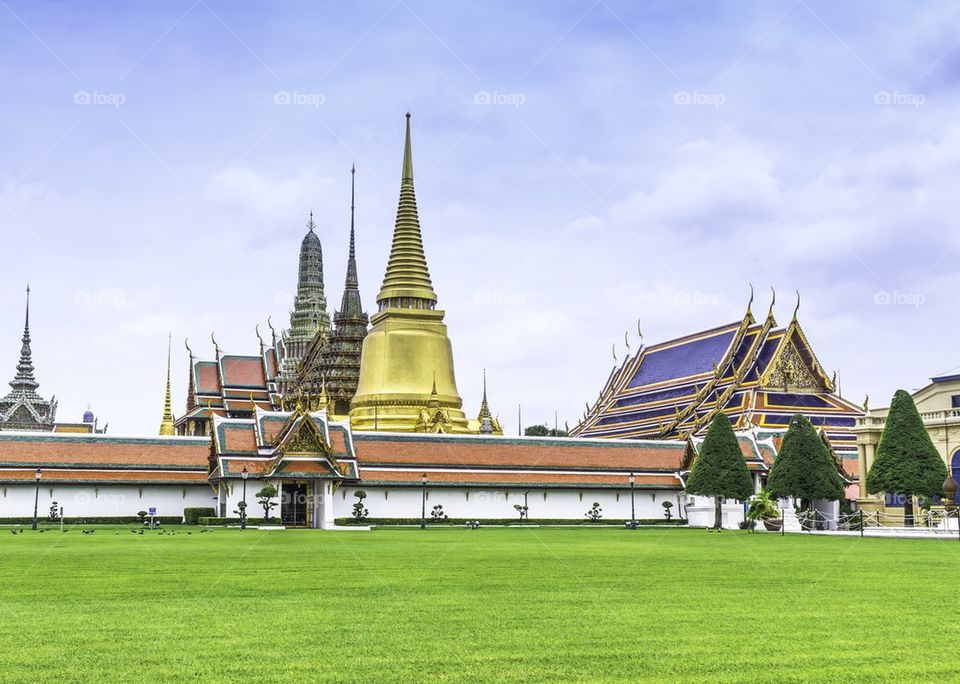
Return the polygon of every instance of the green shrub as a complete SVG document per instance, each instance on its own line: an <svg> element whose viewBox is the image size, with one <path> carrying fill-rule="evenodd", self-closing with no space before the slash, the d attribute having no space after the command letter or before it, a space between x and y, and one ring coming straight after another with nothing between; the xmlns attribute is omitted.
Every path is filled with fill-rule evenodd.
<svg viewBox="0 0 960 684"><path fill-rule="evenodd" d="M337 526L364 525L419 525L421 521L420 517L412 518L369 518L360 523L353 518L342 517L334 519ZM522 521L524 524L547 525L586 525L595 526L604 524L618 526L622 526L628 521L624 519L604 519L598 523L583 519L530 519ZM462 526L472 521L477 521L483 525L516 525L521 521L516 518L483 519L471 518L448 518L437 524ZM662 518L654 519L638 519L638 523L644 525L677 526L685 525L687 521L675 519L670 522Z"/></svg>
<svg viewBox="0 0 960 684"><path fill-rule="evenodd" d="M68 525L73 524L98 525L123 524L126 525L136 523L141 523L140 517L134 516L118 516L114 517L94 516L79 516L77 517L64 517L63 522ZM7 517L5 518L0 518L0 525L13 525L32 524L33 517ZM182 524L182 518L179 516L155 516L154 521L161 524L170 525ZM47 522L42 519L41 522Z"/></svg>
<svg viewBox="0 0 960 684"><path fill-rule="evenodd" d="M198 518L198 524L204 526L215 526L240 525L240 517L224 517L202 516ZM271 518L265 521L264 518L255 518L247 517L247 525L279 525L283 522L278 518Z"/></svg>
<svg viewBox="0 0 960 684"><path fill-rule="evenodd" d="M216 513L215 509L211 507L189 507L184 509L184 513L183 520L185 524L197 525L200 517L215 517Z"/></svg>

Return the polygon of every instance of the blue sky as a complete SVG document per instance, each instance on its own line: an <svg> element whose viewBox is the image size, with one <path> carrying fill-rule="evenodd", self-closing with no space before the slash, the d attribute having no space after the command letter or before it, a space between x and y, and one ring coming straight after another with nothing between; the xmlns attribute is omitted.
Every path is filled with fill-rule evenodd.
<svg viewBox="0 0 960 684"><path fill-rule="evenodd" d="M800 290L800 318L825 368L838 370L844 397L881 406L897 387L916 388L941 371L960 366L957 338L958 243L960 17L952 3L803 2L529 2L447 3L406 0L351 3L186 1L74 3L0 0L0 236L0 361L13 377L22 327L23 287L31 282L34 353L42 393L60 398L59 420L78 420L88 403L115 433L152 433L161 417L167 331L174 335L174 409L183 410L187 370L184 337L198 356L212 357L211 331L227 353L255 351L254 325L286 320L294 290L297 253L308 211L314 210L323 244L328 301L339 303L345 267L351 163L357 164L358 259L364 303L373 312L387 255L398 193L404 111L411 111L417 191L428 260L453 343L459 387L469 414L478 410L482 368L487 368L493 410L515 432L517 403L524 405L524 423L575 420L600 389L628 335L635 351L638 319L648 344L741 318L752 281L761 313L776 287L778 321L787 323Z"/></svg>

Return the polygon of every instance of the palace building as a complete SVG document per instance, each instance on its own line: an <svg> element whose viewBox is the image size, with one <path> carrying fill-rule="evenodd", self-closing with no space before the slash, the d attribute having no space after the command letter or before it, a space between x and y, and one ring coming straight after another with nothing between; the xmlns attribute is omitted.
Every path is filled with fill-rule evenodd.
<svg viewBox="0 0 960 684"><path fill-rule="evenodd" d="M803 413L822 431L834 451L843 460L844 470L855 477L859 472L854 426L864 409L838 395L835 379L823 369L797 318L799 298L789 325L778 327L773 312L775 296L762 322L752 316L752 296L744 317L736 322L655 345L643 346L612 370L598 397L571 433L581 437L671 439L703 434L714 416L723 410L738 429L785 431L793 414Z"/></svg>

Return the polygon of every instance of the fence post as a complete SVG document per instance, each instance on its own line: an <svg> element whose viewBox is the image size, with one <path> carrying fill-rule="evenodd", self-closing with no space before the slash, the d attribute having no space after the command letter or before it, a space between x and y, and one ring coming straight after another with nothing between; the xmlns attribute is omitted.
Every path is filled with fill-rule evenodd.
<svg viewBox="0 0 960 684"><path fill-rule="evenodd" d="M785 536L785 508L781 505L781 536ZM957 525L960 527L960 524Z"/></svg>
<svg viewBox="0 0 960 684"><path fill-rule="evenodd" d="M861 538L864 537L864 520L863 509L860 509L859 514L860 512L860 534Z"/></svg>

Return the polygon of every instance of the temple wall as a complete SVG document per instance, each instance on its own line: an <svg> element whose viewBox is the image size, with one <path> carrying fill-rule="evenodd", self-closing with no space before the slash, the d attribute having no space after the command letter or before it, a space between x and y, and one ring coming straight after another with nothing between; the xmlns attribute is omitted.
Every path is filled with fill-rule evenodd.
<svg viewBox="0 0 960 684"><path fill-rule="evenodd" d="M46 518L53 500L64 508L64 516L68 518L82 516L101 517L134 516L140 511L155 507L159 516L182 516L185 507L214 507L212 489L207 485L150 485L138 486L105 484L96 486L85 485L45 484L41 482L39 490L38 515L40 519ZM0 488L0 517L33 517L35 484L27 484L5 485Z"/></svg>
<svg viewBox="0 0 960 684"><path fill-rule="evenodd" d="M630 519L630 490L552 489L530 489L526 498L530 519L557 518L583 520L594 502L600 502L603 519ZM426 515L428 519L434 506L442 505L445 514L452 518L519 518L514 506L524 504L524 489L458 488L427 487ZM334 495L334 513L336 517L350 517L355 501L354 492L362 488L368 495L364 502L371 518L420 518L423 494L419 487L370 487L360 486L342 486ZM641 519L660 519L664 517L663 501L673 502L672 514L676 518L679 508L676 491L643 489L638 487L635 492L636 518Z"/></svg>

